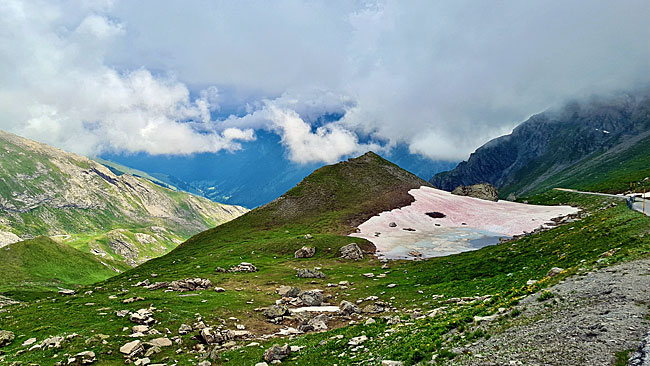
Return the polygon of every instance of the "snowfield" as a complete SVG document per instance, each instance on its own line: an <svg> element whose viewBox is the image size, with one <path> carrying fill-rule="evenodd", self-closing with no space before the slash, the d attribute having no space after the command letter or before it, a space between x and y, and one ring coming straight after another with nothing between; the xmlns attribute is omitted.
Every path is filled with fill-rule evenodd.
<svg viewBox="0 0 650 366"><path fill-rule="evenodd" d="M349 236L364 238L372 242L377 248L377 255L392 259L415 259L408 253L415 249L425 258L448 255L480 248L484 246L497 243L500 237L509 237L531 231L550 222L550 219L578 212L577 208L566 206L541 206L505 201L494 202L470 197L453 195L449 192L429 187L422 187L408 192L416 199L411 205L385 212L371 218L358 227L358 231Z"/></svg>

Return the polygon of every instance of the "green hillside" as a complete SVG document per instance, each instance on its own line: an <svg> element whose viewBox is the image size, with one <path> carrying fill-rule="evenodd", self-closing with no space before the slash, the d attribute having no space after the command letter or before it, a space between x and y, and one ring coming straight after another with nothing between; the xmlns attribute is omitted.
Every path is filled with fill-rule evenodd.
<svg viewBox="0 0 650 366"><path fill-rule="evenodd" d="M369 242L346 236L358 222L383 210L398 207L409 202L408 190L422 184L417 178L371 153L359 158L319 169L279 199L230 222L197 235L167 254L86 289L94 291L63 298L55 294L38 303L25 303L5 308L10 316L0 317L0 329L15 332L17 339L4 348L0 361L32 363L65 361L63 354L92 350L98 355L96 365L120 365L125 361L118 348L133 340L130 329L134 324L125 317L116 317L116 311L155 307L153 328L171 338L178 336L181 341L148 356L153 363L191 365L207 359L213 365L253 365L261 361L264 350L277 343L305 347L281 362L287 365L375 365L386 359L404 361L407 366L427 362L435 355L438 364L458 356L453 350L478 338L489 336L473 321L473 317L500 314L499 321L505 328L516 315L508 310L525 296L545 288L570 275L619 262L650 255L649 218L602 198L554 191L530 199L534 204L576 204L584 209L583 219L541 233L474 251L422 261L393 261L385 265L367 253L362 261L339 259L339 248L354 241L370 252L373 248ZM304 290L321 289L328 303L338 305L343 299L355 303L362 298L361 308L380 300L386 304L383 312L348 318L336 315L328 321L329 331L288 338L262 338L287 327L298 327L299 316L292 316L278 324L270 323L259 309L270 306L280 298L274 291L281 285L296 286ZM195 325L199 318L207 326L222 329L237 329L236 324L242 325L254 336L216 345L199 345L198 330L183 334L177 332L182 324ZM226 292L217 292L210 289L183 293L146 289L135 285L141 281L170 281L196 277L208 279ZM62 343L62 348L23 352L22 342L31 336L39 340L55 335L65 336L72 333L80 334ZM248 273L219 272L216 267L228 268L242 262L253 263L259 271ZM327 278L297 278L295 269L319 267ZM304 245L314 247L317 253L311 258L296 259L292 253ZM354 352L348 342L359 335L369 337L362 351ZM560 275L550 278L545 275L553 266L565 269ZM460 297L481 298L486 300L461 302L451 300ZM138 338L145 341L164 336L152 334ZM616 248L613 255L604 258L599 255ZM348 280L346 287L329 285ZM535 285L527 285L528 279L540 279ZM378 300L362 300L375 295Z"/></svg>
<svg viewBox="0 0 650 366"><path fill-rule="evenodd" d="M37 291L55 290L59 288L68 288L95 283L116 275L121 270L128 268L113 261L107 260L103 263L94 256L90 254L82 252L67 245L58 243L46 237L39 237L34 239L12 244L0 249L0 279L0 292L15 298L21 299L22 294Z"/></svg>

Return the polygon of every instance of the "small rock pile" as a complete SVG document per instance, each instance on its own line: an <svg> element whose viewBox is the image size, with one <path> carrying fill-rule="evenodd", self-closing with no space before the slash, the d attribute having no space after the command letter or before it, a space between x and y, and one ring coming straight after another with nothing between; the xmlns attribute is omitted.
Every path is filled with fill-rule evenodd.
<svg viewBox="0 0 650 366"><path fill-rule="evenodd" d="M245 262L243 262L238 265L232 267L228 269L228 272L257 272L258 270L253 264Z"/></svg>
<svg viewBox="0 0 650 366"><path fill-rule="evenodd" d="M303 247L299 249L294 253L294 257L297 258L309 258L313 257L316 251L315 247L311 247L303 246Z"/></svg>
<svg viewBox="0 0 650 366"><path fill-rule="evenodd" d="M183 292L189 291L206 290L212 288L212 284L210 280L206 279L198 278L189 278L182 280L174 281L169 284L169 288L174 291Z"/></svg>

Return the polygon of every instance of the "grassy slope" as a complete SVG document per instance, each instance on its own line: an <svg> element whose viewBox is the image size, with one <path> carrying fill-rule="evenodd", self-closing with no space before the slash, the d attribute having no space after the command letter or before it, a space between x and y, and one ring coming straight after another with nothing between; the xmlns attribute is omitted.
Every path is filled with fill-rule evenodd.
<svg viewBox="0 0 650 366"><path fill-rule="evenodd" d="M34 239L12 244L0 249L0 276L3 280L0 284L0 292L10 296L21 298L35 291L43 291L55 289L59 287L69 287L79 285L86 285L104 280L117 274L114 270L102 264L95 256L82 252L67 245L58 243L46 237L39 237ZM104 262L121 270L127 269L111 261Z"/></svg>
<svg viewBox="0 0 650 366"><path fill-rule="evenodd" d="M382 173L366 178L364 170L390 172L394 167L373 159L352 169L347 165L322 168L280 200L224 225L198 235L168 254L103 283L90 295L77 295L62 304L57 296L37 304L22 304L9 309L8 316L0 317L0 327L21 334L7 349L8 360L39 362L62 352L51 350L12 356L26 338L77 332L83 336L66 344L66 353L91 349L98 353L98 365L111 365L122 361L116 349L132 339L121 329L132 325L127 319L115 317L114 312L123 309L135 310L152 304L160 310L156 315L158 330L171 329L174 334L180 323L192 323L199 312L207 324L220 324L220 320L235 315L251 331L269 333L279 327L267 323L255 308L272 304L278 297L272 293L279 284L293 284L301 287L325 289L332 303L375 295L397 307L403 318L416 307L424 312L442 306L431 295L440 294L447 297L493 294L492 301L471 305L450 305L444 314L398 326L390 326L381 320L370 326L355 325L290 340L290 344L307 346L300 354L283 362L290 365L338 364L345 365L373 358L402 360L412 363L430 359L435 352L442 358L454 356L448 351L455 345L482 335L471 324L472 316L493 314L499 307L509 307L522 296L545 287L576 271L650 255L649 220L621 205L601 210L609 202L599 197L589 197L563 192L552 192L530 199L536 203L579 205L593 213L586 219L533 236L471 252L420 262L392 262L386 278L366 278L360 275L367 272L382 273L381 264L372 257L354 263L337 258L337 249L354 239L340 235L349 231L350 224L387 204L388 196L399 202L404 196L397 191L381 196L370 183L381 184L388 189L413 184ZM205 291L194 297L180 297L175 293L147 290L129 285L146 278L157 281L199 276L211 279L214 284L228 289L225 293ZM153 362L178 360L182 364L194 364L199 354L189 352L197 342L189 336L183 336L183 346L171 347L152 357ZM215 364L250 365L261 360L262 347L247 347L221 354ZM261 271L257 273L227 274L213 272L216 266L226 267L242 261L253 262ZM295 278L295 267L322 267L328 278L316 281ZM363 334L375 339L365 344L369 350L354 357L346 343L349 338ZM552 280L544 280L533 286L525 286L529 278L541 279L553 265L567 269L566 273ZM293 259L293 251L305 244L318 248L314 259ZM335 283L342 280L354 282L351 290L327 288L326 283ZM599 254L616 247L622 248L613 256L597 264ZM107 345L91 341L97 332L110 335ZM121 300L136 295L144 297L144 301L123 305ZM345 336L340 341L329 338L338 334ZM234 322L226 321L227 328L234 329ZM262 346L283 341L273 339ZM389 283L397 284L396 288L386 288ZM311 232L313 240L302 237ZM108 299L108 295L118 295L118 299ZM309 209L317 202L319 209ZM184 350L176 355L177 347Z"/></svg>

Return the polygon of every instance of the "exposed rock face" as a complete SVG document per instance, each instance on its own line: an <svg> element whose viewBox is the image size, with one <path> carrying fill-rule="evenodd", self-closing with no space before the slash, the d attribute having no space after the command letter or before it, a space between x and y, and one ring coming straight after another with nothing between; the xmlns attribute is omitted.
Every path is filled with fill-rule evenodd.
<svg viewBox="0 0 650 366"><path fill-rule="evenodd" d="M503 196L518 196L552 188L559 178L570 178L581 172L598 169L600 160L604 158L603 151L609 150L616 154L624 152L637 142L648 136L648 112L650 108L650 96L646 91L635 95L619 95L607 98L594 99L581 103L571 103L558 111L548 111L533 116L515 128L511 134L499 137L485 144L472 153L467 161L461 163L451 171L437 174L429 181L436 187L449 191L461 185L470 185L482 182L487 182L497 187Z"/></svg>
<svg viewBox="0 0 650 366"><path fill-rule="evenodd" d="M99 256L113 256L108 251L115 251L117 260L137 264L154 256L162 255L190 236L248 212L245 208L220 204L200 197L164 188L146 179L127 174L117 175L103 165L89 159L11 134L0 131L0 178L8 189L0 194L0 247L16 241L21 238L26 239L41 235L46 235L66 240L72 235L91 232L108 233L113 229L127 225L136 229L118 231L105 242L98 241L89 244L89 249Z"/></svg>
<svg viewBox="0 0 650 366"><path fill-rule="evenodd" d="M480 183L469 186L459 186L452 191L452 195L453 194L461 196L467 196L487 200L496 202L498 199L498 192L496 188L492 185L488 183Z"/></svg>
<svg viewBox="0 0 650 366"><path fill-rule="evenodd" d="M294 257L297 258L309 258L313 257L316 251L316 249L312 247L303 246L303 247L299 249L294 253Z"/></svg>
<svg viewBox="0 0 650 366"><path fill-rule="evenodd" d="M363 258L363 253L362 251L356 243L351 243L340 248L341 258L353 260L358 260Z"/></svg>

